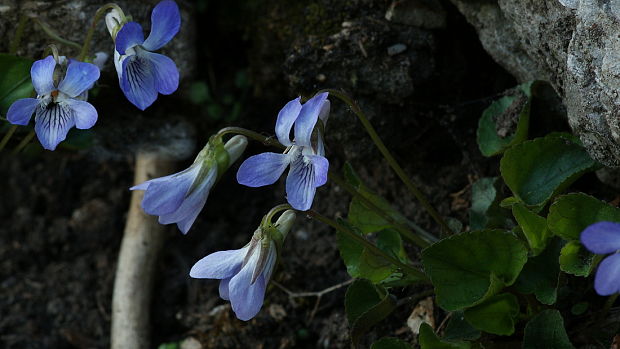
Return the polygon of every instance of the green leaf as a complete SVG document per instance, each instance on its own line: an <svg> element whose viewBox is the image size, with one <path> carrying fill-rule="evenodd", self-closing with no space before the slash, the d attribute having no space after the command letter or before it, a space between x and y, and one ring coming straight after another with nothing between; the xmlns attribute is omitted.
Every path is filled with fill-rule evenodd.
<svg viewBox="0 0 620 349"><path fill-rule="evenodd" d="M370 349L413 349L411 345L406 342L396 338L384 337L372 344Z"/></svg>
<svg viewBox="0 0 620 349"><path fill-rule="evenodd" d="M362 245L342 232L337 232L337 238L340 254L347 268L349 275L354 278L364 278L376 283L384 281L393 276L398 268L381 256L376 255L368 250ZM376 244L378 248L404 262L409 262L407 258L400 235L396 231L389 229L380 231L376 235ZM340 219L340 223L347 226L360 235L362 235L357 228ZM398 274L401 278L403 274Z"/></svg>
<svg viewBox="0 0 620 349"><path fill-rule="evenodd" d="M572 349L574 348L569 339L564 327L564 321L559 311L550 309L538 314L528 322L525 328L523 343L523 349Z"/></svg>
<svg viewBox="0 0 620 349"><path fill-rule="evenodd" d="M485 156L493 156L501 153L506 149L527 139L529 124L531 101L531 89L533 82L529 82L519 86L513 90L513 95L505 96L494 102L484 111L479 121L477 132L477 140L481 153ZM514 132L511 128L515 128Z"/></svg>
<svg viewBox="0 0 620 349"><path fill-rule="evenodd" d="M531 249L534 256L536 256L544 250L551 235L551 234L548 228L546 219L531 211L522 204L516 204L512 206L512 212L520 227Z"/></svg>
<svg viewBox="0 0 620 349"><path fill-rule="evenodd" d="M541 254L533 258L529 259L515 283L515 287L518 292L525 294L535 294L536 298L542 303L548 305L555 304L557 297L557 290L560 272L560 268L558 260L562 246L562 241L556 237Z"/></svg>
<svg viewBox="0 0 620 349"><path fill-rule="evenodd" d="M473 307L466 309L464 313L465 318L473 327L486 332L498 335L512 335L515 330L515 322L519 314L519 304L516 296L508 293L496 295Z"/></svg>
<svg viewBox="0 0 620 349"><path fill-rule="evenodd" d="M352 283L348 288L345 297L345 309L349 323L352 342L355 347L363 335L373 326L388 316L396 307L396 300L383 287L374 285L367 280L359 279Z"/></svg>
<svg viewBox="0 0 620 349"><path fill-rule="evenodd" d="M30 73L30 69L33 63L32 60L7 54L0 54L0 85L0 115L5 116L11 104L18 99L31 97L33 90Z"/></svg>
<svg viewBox="0 0 620 349"><path fill-rule="evenodd" d="M578 240L582 231L588 226L599 221L605 221L620 222L620 209L612 206L591 196L581 193L572 193L566 195L560 196L550 207L547 219L549 228L552 233L567 240Z"/></svg>
<svg viewBox="0 0 620 349"><path fill-rule="evenodd" d="M527 205L542 207L549 199L563 190L583 174L599 167L598 163L591 159L586 150L580 145L557 134L553 134L546 137L524 142L507 150L501 160L500 169L505 182L517 198Z"/></svg>
<svg viewBox="0 0 620 349"><path fill-rule="evenodd" d="M562 249L559 259L560 267L563 272L577 276L587 277L593 271L595 263L594 263L596 256L590 252L577 240L573 240L568 242Z"/></svg>
<svg viewBox="0 0 620 349"><path fill-rule="evenodd" d="M438 338L435 334L431 326L426 323L422 323L420 327L420 331L418 339L421 349L472 349L471 343L465 342L455 342L443 341Z"/></svg>
<svg viewBox="0 0 620 349"><path fill-rule="evenodd" d="M443 240L422 251L422 263L435 288L438 304L446 310L452 311L475 305L495 294L504 287L513 284L527 260L527 248L515 237L499 230L485 230L458 234Z"/></svg>
<svg viewBox="0 0 620 349"><path fill-rule="evenodd" d="M481 337L481 332L470 325L465 319L464 312L462 311L456 311L451 313L451 317L446 326L443 339L448 341L469 340L476 340Z"/></svg>
<svg viewBox="0 0 620 349"><path fill-rule="evenodd" d="M498 177L487 177L477 180L472 186L472 202L470 212L470 230L478 230L492 228L502 228L506 226L506 223L509 218L508 211L503 209L498 205L501 200L500 191L501 183Z"/></svg>

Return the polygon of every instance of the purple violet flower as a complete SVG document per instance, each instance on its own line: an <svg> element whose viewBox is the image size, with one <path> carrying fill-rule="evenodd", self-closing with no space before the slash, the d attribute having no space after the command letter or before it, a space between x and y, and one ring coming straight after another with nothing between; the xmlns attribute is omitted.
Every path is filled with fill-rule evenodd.
<svg viewBox="0 0 620 349"><path fill-rule="evenodd" d="M179 81L179 72L174 62L167 56L152 52L159 49L169 42L179 31L181 19L179 9L176 3L171 0L164 0L157 4L153 10L151 17L151 32L145 41L142 26L135 22L120 23L122 20L121 15L116 12L111 12L106 18L106 23L115 40L115 63L121 89L129 101L141 110L145 110L157 99L158 93L169 95L177 90ZM111 27L115 25L122 25L121 29Z"/></svg>
<svg viewBox="0 0 620 349"><path fill-rule="evenodd" d="M244 247L240 249L214 252L201 259L191 269L190 274L191 278L221 279L219 287L220 298L231 301L231 306L238 319L245 321L252 319L260 310L263 304L266 287L274 269L278 255L277 251L278 241L280 246L293 223L296 215L293 210L287 210L278 219L274 227L268 228L259 227L254 234L250 242ZM276 232L273 237L269 232Z"/></svg>
<svg viewBox="0 0 620 349"><path fill-rule="evenodd" d="M37 98L26 98L15 101L10 107L7 113L7 118L10 123L18 125L27 125L34 112L35 116L35 132L44 149L55 150L56 146L65 139L68 132L74 126L79 129L89 129L96 123L98 116L96 109L89 103L85 101L84 93L98 80L100 73L99 69L93 64L72 60L68 60L65 77L58 82L58 63L51 55L44 59L34 62L31 68L32 83L37 94Z"/></svg>
<svg viewBox="0 0 620 349"><path fill-rule="evenodd" d="M303 211L310 209L317 187L321 186L326 183L329 164L328 160L324 157L324 148L322 131L318 130L313 147L313 134L318 118L325 124L329 115L330 103L327 99L329 93L322 93L315 96L302 105L299 97L287 103L278 114L275 130L279 142L288 148L282 154L269 152L252 156L245 160L240 167L237 174L237 179L240 184L252 187L259 187L275 183L289 165L290 169L286 181L287 200L293 208ZM290 132L294 125L294 143L290 139Z"/></svg>
<svg viewBox="0 0 620 349"><path fill-rule="evenodd" d="M152 179L130 188L130 190L145 190L142 207L147 214L159 216L159 223L164 224L176 223L181 233L186 234L203 208L206 202L211 189L220 175L217 168L226 169L241 156L247 145L247 138L243 136L234 136L220 149L208 143L198 155L190 167L180 172L168 176ZM219 159L225 159L226 164L218 164ZM217 154L223 150L228 154Z"/></svg>
<svg viewBox="0 0 620 349"><path fill-rule="evenodd" d="M602 260L597 269L594 286L596 291L599 295L606 296L620 292L620 252L620 223L603 221L588 226L581 234L581 242L588 250L596 254L611 254Z"/></svg>

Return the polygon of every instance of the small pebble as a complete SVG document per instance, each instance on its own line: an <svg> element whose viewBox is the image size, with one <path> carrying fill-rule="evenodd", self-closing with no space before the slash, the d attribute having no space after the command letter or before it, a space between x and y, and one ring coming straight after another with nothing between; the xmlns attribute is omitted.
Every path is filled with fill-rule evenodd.
<svg viewBox="0 0 620 349"><path fill-rule="evenodd" d="M407 49L407 46L403 44L396 44L387 48L387 52L389 56L393 56L399 54L403 52Z"/></svg>

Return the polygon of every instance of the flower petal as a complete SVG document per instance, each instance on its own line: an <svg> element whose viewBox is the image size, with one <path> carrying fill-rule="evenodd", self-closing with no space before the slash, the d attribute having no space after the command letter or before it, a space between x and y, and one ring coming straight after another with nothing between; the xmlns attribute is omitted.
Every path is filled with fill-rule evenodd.
<svg viewBox="0 0 620 349"><path fill-rule="evenodd" d="M190 190L181 204L174 212L160 216L159 223L164 224L177 223L178 227L183 234L186 234L203 208L207 200L210 191L217 177L217 167L209 168L209 171L204 178L195 180L200 180L200 182L196 188L190 188Z"/></svg>
<svg viewBox="0 0 620 349"><path fill-rule="evenodd" d="M247 247L242 248L242 249L219 251L212 253L201 259L192 266L189 275L193 278L220 279L225 279L230 278L239 272L243 260L247 251Z"/></svg>
<svg viewBox="0 0 620 349"><path fill-rule="evenodd" d="M295 121L299 115L302 108L300 101L301 97L299 97L287 103L280 111L278 115L275 128L275 132L280 143L286 146L292 145L290 138L290 132Z"/></svg>
<svg viewBox="0 0 620 349"><path fill-rule="evenodd" d="M259 253L255 252L250 258L246 264L231 280L229 284L229 295L232 308L239 320L247 321L254 317L259 311L262 306L266 287L264 278L261 274L255 282L251 284L252 275L258 261L258 257Z"/></svg>
<svg viewBox="0 0 620 349"><path fill-rule="evenodd" d="M142 45L144 42L143 30L140 24L133 22L127 22L118 32L116 38L115 45L115 49L122 55L126 54L126 50L136 45Z"/></svg>
<svg viewBox="0 0 620 349"><path fill-rule="evenodd" d="M132 55L123 60L122 65L122 75L120 81L121 88L129 101L143 111L152 104L157 98L157 91L155 85L155 75L151 63L143 57L138 55Z"/></svg>
<svg viewBox="0 0 620 349"><path fill-rule="evenodd" d="M171 94L177 90L179 82L179 72L173 60L165 55L143 51L140 54L150 61L153 68L155 87L158 92L165 95Z"/></svg>
<svg viewBox="0 0 620 349"><path fill-rule="evenodd" d="M275 183L282 174L290 162L290 156L286 154L272 153L264 153L252 156L251 156L242 163L237 173L237 180L240 184L252 187L259 187Z"/></svg>
<svg viewBox="0 0 620 349"><path fill-rule="evenodd" d="M330 106L331 104L329 100L325 100L325 101L322 106L319 116L319 119L324 123L322 124L326 125L329 118L330 112Z"/></svg>
<svg viewBox="0 0 620 349"><path fill-rule="evenodd" d="M39 104L39 100L34 98L24 98L16 101L10 106L7 112L7 119L11 124L20 125L27 125L29 122L36 108Z"/></svg>
<svg viewBox="0 0 620 349"><path fill-rule="evenodd" d="M186 170L167 176L151 180L142 202L143 209L147 214L160 216L169 214L175 212L182 204L186 196L200 169L199 165L192 165Z"/></svg>
<svg viewBox="0 0 620 349"><path fill-rule="evenodd" d="M34 62L31 68L31 76L33 85L38 95L45 95L51 92L55 89L53 78L54 70L57 63L51 55L43 59Z"/></svg>
<svg viewBox="0 0 620 349"><path fill-rule="evenodd" d="M305 159L306 156L300 154L291 164L291 169L286 180L286 186L287 200L292 207L298 210L303 211L310 209L316 191L315 178L315 167L312 162Z"/></svg>
<svg viewBox="0 0 620 349"><path fill-rule="evenodd" d="M222 298L224 300L230 300L229 293L229 283L231 278L224 278L226 279L222 279L219 285L219 292L220 298Z"/></svg>
<svg viewBox="0 0 620 349"><path fill-rule="evenodd" d="M162 47L174 37L179 31L181 19L179 9L176 3L170 0L164 0L157 4L153 10L151 16L151 31L147 39L143 42L143 47L150 51L156 50Z"/></svg>
<svg viewBox="0 0 620 349"><path fill-rule="evenodd" d="M73 110L74 119L76 128L81 129L89 129L96 123L98 116L96 109L90 103L83 101L72 99L68 99L63 102Z"/></svg>
<svg viewBox="0 0 620 349"><path fill-rule="evenodd" d="M270 244L269 248L269 252L265 266L262 272L265 282L268 283L270 279L272 273L274 269L277 258L277 251L276 247L275 242L271 241Z"/></svg>
<svg viewBox="0 0 620 349"><path fill-rule="evenodd" d="M298 118L295 122L295 144L302 146L310 146L311 138L313 130L319 115L328 96L327 92L318 94L309 100L303 105Z"/></svg>
<svg viewBox="0 0 620 349"><path fill-rule="evenodd" d="M71 61L68 65L65 77L59 84L58 89L71 97L76 97L89 88L99 79L100 73L99 68L94 64L76 61Z"/></svg>
<svg viewBox="0 0 620 349"><path fill-rule="evenodd" d="M325 184L328 178L329 162L325 157L317 155L307 155L306 157L311 161L314 167L314 184L316 188Z"/></svg>
<svg viewBox="0 0 620 349"><path fill-rule="evenodd" d="M596 291L599 295L608 296L620 292L620 254L613 254L604 259L600 264L596 273L594 286Z"/></svg>
<svg viewBox="0 0 620 349"><path fill-rule="evenodd" d="M46 106L48 107L38 108L37 107L35 119L35 131L39 140L44 148L50 150L54 150L59 143L65 139L68 132L75 124L74 119L73 110L68 107L61 104L51 103Z"/></svg>
<svg viewBox="0 0 620 349"><path fill-rule="evenodd" d="M620 250L620 223L617 223L604 221L602 222L594 223L582 231L581 236L581 242L590 251L597 254L608 254Z"/></svg>

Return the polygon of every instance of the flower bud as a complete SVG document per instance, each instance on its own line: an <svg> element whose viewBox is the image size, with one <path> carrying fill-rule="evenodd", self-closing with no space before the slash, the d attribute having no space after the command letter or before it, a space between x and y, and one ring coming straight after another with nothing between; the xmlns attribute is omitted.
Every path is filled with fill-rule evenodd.
<svg viewBox="0 0 620 349"><path fill-rule="evenodd" d="M296 215L294 210L287 210L276 220L275 226L279 231L282 236L283 241L292 227L296 219Z"/></svg>

